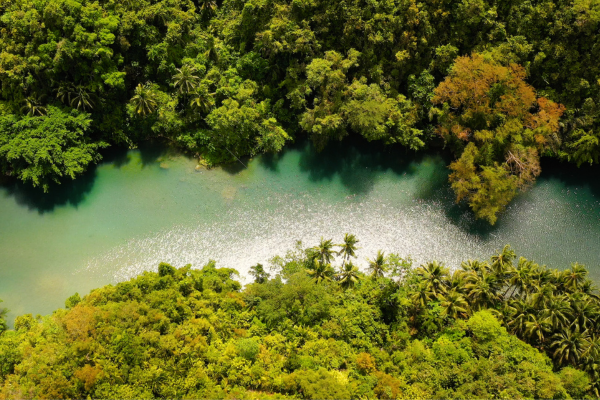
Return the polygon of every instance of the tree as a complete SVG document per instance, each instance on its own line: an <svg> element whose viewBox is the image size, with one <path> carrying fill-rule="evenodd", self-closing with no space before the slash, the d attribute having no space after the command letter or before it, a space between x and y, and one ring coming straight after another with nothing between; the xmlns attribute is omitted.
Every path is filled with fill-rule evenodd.
<svg viewBox="0 0 600 400"><path fill-rule="evenodd" d="M249 274L254 277L255 284L256 283L257 283L261 284L265 282L269 279L270 275L264 269L263 265L259 263L254 266L250 267L250 269Z"/></svg>
<svg viewBox="0 0 600 400"><path fill-rule="evenodd" d="M315 283L319 284L324 281L331 281L335 274L335 271L332 266L328 263L324 263L317 259L312 261L312 266L306 270L307 274L314 279Z"/></svg>
<svg viewBox="0 0 600 400"><path fill-rule="evenodd" d="M357 267L353 265L354 264L350 261L343 265L341 271L338 275L338 279L341 286L345 289L353 287L360 279L359 271Z"/></svg>
<svg viewBox="0 0 600 400"><path fill-rule="evenodd" d="M313 248L314 253L318 260L323 264L330 264L334 259L334 253L335 253L333 249L334 245L332 239L325 240L322 236L320 242L320 243Z"/></svg>
<svg viewBox="0 0 600 400"><path fill-rule="evenodd" d="M180 93L187 94L192 93L199 85L200 78L196 75L197 71L195 68L188 65L183 65L180 69L176 69L177 73L172 77L173 84Z"/></svg>
<svg viewBox="0 0 600 400"><path fill-rule="evenodd" d="M371 275L371 277L375 279L384 277L384 276L388 269L388 266L385 259L385 253L379 249L375 258L373 259L368 259L368 269Z"/></svg>
<svg viewBox="0 0 600 400"><path fill-rule="evenodd" d="M519 189L524 189L531 184L540 172L539 151L556 151L559 144L557 137L559 127L558 120L566 108L543 97L536 98L534 89L525 82L526 73L524 68L514 63L505 63L496 61L493 54L474 54L469 57L458 57L445 80L435 90L432 102L443 107L437 109L438 121L437 133L460 150L464 149L459 159L451 164L450 181L459 201L466 200L475 212L477 217L486 219L494 225L498 215L514 197Z"/></svg>
<svg viewBox="0 0 600 400"><path fill-rule="evenodd" d="M134 95L131 99L130 103L133 107L134 112L142 116L146 116L147 114L151 114L155 112L157 107L157 103L156 96L153 89L151 85L147 84L143 86L142 84L138 84L135 90Z"/></svg>
<svg viewBox="0 0 600 400"><path fill-rule="evenodd" d="M417 273L420 277L426 284L426 290L430 291L434 296L445 293L447 286L447 282L448 270L444 266L440 264L436 261L434 261L423 265L422 265L417 269Z"/></svg>
<svg viewBox="0 0 600 400"><path fill-rule="evenodd" d="M189 105L203 112L207 113L211 110L215 103L213 97L214 93L209 93L208 88L204 85L199 85L192 94L192 99Z"/></svg>
<svg viewBox="0 0 600 400"><path fill-rule="evenodd" d="M346 233L344 236L344 243L339 245L340 249L337 254L342 256L342 268L349 259L351 257L356 258L356 250L358 249L356 245L359 241L355 235Z"/></svg>
<svg viewBox="0 0 600 400"><path fill-rule="evenodd" d="M31 183L35 186L40 186L47 192L49 188L50 182L60 183L66 177L73 179L84 172L89 164L97 162L102 158L98 151L107 145L103 142L93 142L87 137L92 122L88 114L80 113L75 110L67 112L50 105L47 116L42 116L18 118L12 115L0 116L0 159L4 161L0 165L4 174L13 174L23 181Z"/></svg>
<svg viewBox="0 0 600 400"><path fill-rule="evenodd" d="M469 283L465 284L465 289L472 304L474 309L478 310L484 308L494 308L500 299L500 297L497 293L500 283L498 279L495 275L484 272L482 275L471 275L469 278Z"/></svg>
<svg viewBox="0 0 600 400"><path fill-rule="evenodd" d="M61 87L58 89L57 96L62 102L76 109L81 111L85 111L88 109L93 109L94 103L90 94L83 86L79 85L76 87Z"/></svg>
<svg viewBox="0 0 600 400"><path fill-rule="evenodd" d="M567 364L576 365L589 346L589 335L587 330L582 332L577 328L572 331L569 330L559 333L554 336L554 340L551 345L554 349L553 357L557 360L559 365L563 365Z"/></svg>
<svg viewBox="0 0 600 400"><path fill-rule="evenodd" d="M584 266L577 263L572 263L571 268L563 272L565 284L570 290L575 291L579 290L587 280L587 276L588 272Z"/></svg>
<svg viewBox="0 0 600 400"><path fill-rule="evenodd" d="M469 313L469 305L465 298L460 293L455 290L451 290L443 294L438 294L438 299L443 310L443 315L455 319L462 318L466 318Z"/></svg>
<svg viewBox="0 0 600 400"><path fill-rule="evenodd" d="M43 105L42 100L43 102L43 96L35 97L37 96L29 96L23 100L23 105L20 110L27 115L31 117L36 116L43 116L47 114L47 107Z"/></svg>

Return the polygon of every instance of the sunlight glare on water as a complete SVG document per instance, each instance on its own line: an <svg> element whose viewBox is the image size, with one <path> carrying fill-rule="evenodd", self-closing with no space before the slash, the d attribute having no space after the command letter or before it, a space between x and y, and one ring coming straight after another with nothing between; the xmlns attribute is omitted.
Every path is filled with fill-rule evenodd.
<svg viewBox="0 0 600 400"><path fill-rule="evenodd" d="M467 208L455 205L447 183L447 159L437 155L411 155L402 150L382 150L374 145L335 144L322 153L315 153L309 145L298 145L277 156L261 156L249 161L247 169L238 164L210 170L196 168L196 161L177 154L164 154L157 150L133 151L115 156L76 182L63 185L48 197L15 184L0 187L0 295L13 316L28 312L44 314L63 305L65 299L76 291L82 294L95 287L128 279L146 270L155 270L161 260L179 267L188 263L199 268L211 258L220 266L238 269L244 282L249 267L259 262L266 264L272 256L286 254L300 239L306 247L315 245L321 236L339 243L346 232L356 234L359 239L358 264L363 266L379 249L411 257L418 263L436 259L452 267L469 258L487 258L506 244L511 244L519 254L554 267L565 268L574 260L589 265L595 280L600 278L598 247L600 240L600 192L598 184L583 176L599 169L577 170L572 166L550 166L533 188L515 201L494 227L475 220Z"/></svg>

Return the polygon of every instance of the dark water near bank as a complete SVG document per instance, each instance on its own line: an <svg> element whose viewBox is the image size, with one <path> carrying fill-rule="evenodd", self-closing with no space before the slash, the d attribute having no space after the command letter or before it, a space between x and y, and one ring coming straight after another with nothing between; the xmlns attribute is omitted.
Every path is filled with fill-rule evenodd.
<svg viewBox="0 0 600 400"><path fill-rule="evenodd" d="M246 169L240 163L211 170L195 169L197 161L156 148L113 153L101 164L76 181L58 186L48 195L15 183L0 185L0 297L11 311L10 318L23 313L46 314L63 305L66 298L77 291L82 294L95 287L132 277L144 270L155 269L159 261L166 261L178 266L191 263L198 268L210 258L216 259L219 265L236 268L243 274L252 265L293 248L298 239L311 246L322 236L339 241L345 232L355 233L361 241L360 260L371 257L379 248L413 257L418 263L436 258L453 267L468 258L486 258L505 244L511 244L519 254L554 267L566 268L573 260L589 265L595 280L600 282L600 167L577 167L548 160L542 164L544 172L534 187L515 201L494 227L475 220L466 207L455 205L447 183L447 157L435 154L412 154L402 149L384 148L376 144L346 143L333 145L318 155L306 144L297 145L276 156L261 156L249 161Z"/></svg>

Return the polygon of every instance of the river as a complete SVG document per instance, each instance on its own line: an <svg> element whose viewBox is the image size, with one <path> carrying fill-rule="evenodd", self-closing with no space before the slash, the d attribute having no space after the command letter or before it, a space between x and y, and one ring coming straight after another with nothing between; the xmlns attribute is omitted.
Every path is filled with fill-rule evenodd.
<svg viewBox="0 0 600 400"><path fill-rule="evenodd" d="M62 184L46 195L20 184L14 183L0 185L0 298L9 310L9 322L22 313L46 314L64 305L64 300L76 291L83 295L93 288L127 279L146 270L155 270L160 260L180 266L190 263L199 268L210 258L217 260L219 266L234 268L241 272L241 280L248 282L244 274L250 266L292 249L299 239L307 246L316 244L321 236L339 242L345 232L355 233L360 240L359 263L374 255L378 249L410 256L418 263L437 258L452 267L469 258L487 258L506 244L511 244L520 255L564 270L575 260L588 266L594 279L600 283L600 167L577 167L546 160L542 163L543 172L536 185L516 199L493 227L475 219L466 207L455 205L447 181L447 156L433 153L414 154L398 148L385 148L377 144L347 142L329 146L323 153L316 153L308 143L297 144L278 155L264 155L239 163L209 170L196 168L196 160L155 147L110 153L102 163L75 181Z"/></svg>

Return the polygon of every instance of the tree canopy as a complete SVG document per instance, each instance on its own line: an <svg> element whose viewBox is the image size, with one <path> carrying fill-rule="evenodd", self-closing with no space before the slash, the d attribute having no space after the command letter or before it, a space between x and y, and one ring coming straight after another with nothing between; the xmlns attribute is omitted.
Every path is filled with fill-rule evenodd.
<svg viewBox="0 0 600 400"><path fill-rule="evenodd" d="M260 263L252 269L256 281L242 288L233 269L217 268L213 260L199 269L160 264L157 272L146 272L131 280L91 291L83 297L76 294L67 299L65 307L46 317L25 315L16 318L13 329L0 333L0 398L268 398L339 399L362 398L397 399L430 398L581 398L598 395L598 323L600 302L583 266L576 264L560 272L519 257L507 246L487 261L467 261L453 272L436 261L412 268L412 260L381 252L373 259L383 272L364 275L342 256L338 261L332 252L327 266L333 270L328 279L314 279L315 248L299 248L271 261L268 274Z"/></svg>
<svg viewBox="0 0 600 400"><path fill-rule="evenodd" d="M84 132L75 147L72 140L54 142L56 150L44 156L56 168L40 167L32 157L9 158L7 152L0 154L2 172L36 184L70 178L100 159L96 149L106 144L133 147L150 138L159 138L203 159L208 166L263 152L276 152L295 139L308 136L318 149L352 134L386 143L401 157L400 147L417 150L446 143L456 155L451 181L458 199L469 203L478 217L493 222L518 191L526 189L540 172L539 157L550 156L579 164L596 163L600 154L600 68L597 64L600 16L593 0L542 0L502 3L486 0L462 0L458 2L397 0L371 2L315 0L219 1L128 0L123 2L79 0L9 0L0 5L0 114L15 122L0 126L0 137L11 137L11 126L22 121L54 119L58 109L87 115L87 128L65 127L74 135ZM72 166L60 167L67 152Z"/></svg>

